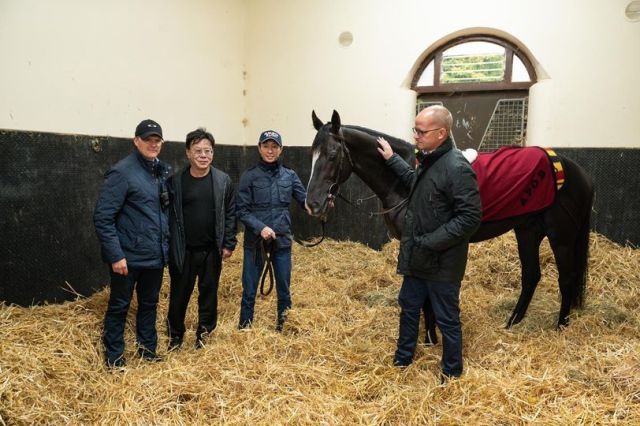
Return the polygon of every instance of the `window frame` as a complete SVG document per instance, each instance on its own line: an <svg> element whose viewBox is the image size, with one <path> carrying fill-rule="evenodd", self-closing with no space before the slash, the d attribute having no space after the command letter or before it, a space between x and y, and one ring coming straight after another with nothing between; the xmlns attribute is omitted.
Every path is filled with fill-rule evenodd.
<svg viewBox="0 0 640 426"><path fill-rule="evenodd" d="M457 37L444 43L428 55L422 62L414 75L410 88L419 94L482 91L521 90L528 90L537 80L537 76L533 66L525 54L516 46L504 39L493 35L483 34ZM455 46L466 43L479 41L496 44L505 48L505 67L504 80L499 82L441 84L440 80L443 52ZM513 60L515 54L523 64L529 75L530 81L524 82L512 82ZM417 86L420 78L427 67L433 60L434 66L434 86Z"/></svg>

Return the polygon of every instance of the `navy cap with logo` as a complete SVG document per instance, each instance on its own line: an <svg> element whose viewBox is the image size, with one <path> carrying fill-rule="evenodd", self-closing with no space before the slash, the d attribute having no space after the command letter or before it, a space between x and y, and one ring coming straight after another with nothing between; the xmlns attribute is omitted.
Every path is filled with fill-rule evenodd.
<svg viewBox="0 0 640 426"><path fill-rule="evenodd" d="M259 138L258 144L261 144L266 141L271 140L275 142L280 146L282 146L282 140L281 135L277 132L272 130L269 130L262 132Z"/></svg>
<svg viewBox="0 0 640 426"><path fill-rule="evenodd" d="M160 125L152 119L147 119L140 122L136 128L135 132L135 136L144 139L152 135L156 135L163 139L162 129Z"/></svg>

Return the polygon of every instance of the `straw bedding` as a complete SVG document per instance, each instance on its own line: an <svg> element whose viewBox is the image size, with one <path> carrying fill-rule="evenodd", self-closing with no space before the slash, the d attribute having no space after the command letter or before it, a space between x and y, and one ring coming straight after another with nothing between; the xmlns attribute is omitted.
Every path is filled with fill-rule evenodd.
<svg viewBox="0 0 640 426"><path fill-rule="evenodd" d="M474 424L640 424L640 250L618 246L597 235L592 235L589 279L585 309L573 313L570 326L562 332L555 331L559 304L556 268L546 241L542 249L543 277L524 321L510 330L503 328L519 294L519 266L515 241L512 235L473 245L461 295L464 343L465 375L442 386L438 379L441 345L418 348L413 366L403 370L391 366L398 324L397 294L401 278L394 273L398 242L391 243L378 252L356 243L329 241L310 249L295 246L292 290L294 307L282 334L275 332L275 294L257 301L255 326L249 331L237 331L240 294L241 249L225 264L220 289L219 324L202 350L193 349L196 310L194 293L187 317L188 334L182 351L167 354L164 320L167 310L168 282L164 282L158 311L159 353L166 358L160 363L148 363L134 358L135 302L130 312L126 333L128 368L123 372L107 372L103 366L100 337L108 291L68 303L28 308L0 305L0 424Z"/></svg>

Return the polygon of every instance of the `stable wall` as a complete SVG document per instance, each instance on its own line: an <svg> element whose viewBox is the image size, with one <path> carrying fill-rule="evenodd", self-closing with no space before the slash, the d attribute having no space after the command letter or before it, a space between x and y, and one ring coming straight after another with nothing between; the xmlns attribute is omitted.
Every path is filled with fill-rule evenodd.
<svg viewBox="0 0 640 426"><path fill-rule="evenodd" d="M595 177L596 189L593 228L619 242L640 243L640 207L629 197L640 189L637 171L640 123L640 99L633 89L640 86L640 23L628 23L623 16L627 1L526 1L442 2L407 0L390 3L379 0L283 0L139 1L125 2L0 0L0 230L0 300L24 304L74 298L71 288L86 295L108 283L107 269L100 259L91 216L104 171L131 149L131 137L136 123L150 116L162 124L167 140L182 141L187 132L203 124L215 134L218 143L215 164L236 178L254 159L257 134L268 127L284 133L285 159L306 183L310 167L311 109L326 121L335 107L345 122L374 128L410 140L415 94L408 88L413 72L430 47L473 28L500 35L527 47L541 80L531 88L528 143L566 148L558 151L575 159ZM387 238L381 221L367 219L368 212L377 210L376 202L360 209L338 205L327 233L334 238L359 240L378 248ZM319 226L294 209L299 236L317 235ZM166 143L161 157L175 165L184 161L182 144ZM355 177L341 188L350 200L371 194ZM355 42L344 48L337 41L342 31L352 31Z"/></svg>
<svg viewBox="0 0 640 426"><path fill-rule="evenodd" d="M345 122L373 128L411 141L415 94L409 88L413 70L431 47L454 36L479 30L501 35L529 50L540 80L531 90L527 144L570 147L640 147L640 97L635 93L640 84L640 24L627 21L624 12L627 0L508 1L498 0L443 2L439 1L407 0L392 2L381 0L283 0L279 1L247 0L247 113L251 135L269 126L282 129L289 144L310 145L314 135L309 115L314 108L322 120L329 120L332 109L337 109ZM354 40L350 47L342 47L337 38L344 31L351 31Z"/></svg>
<svg viewBox="0 0 640 426"><path fill-rule="evenodd" d="M168 140L183 140L185 133L202 124L212 130L221 144L253 145L260 131L272 127L282 131L286 144L309 146L314 134L309 116L313 108L325 121L336 108L346 122L375 128L410 141L415 97L409 86L413 71L430 48L455 36L477 31L499 34L524 47L535 64L540 80L530 90L528 144L574 147L640 147L640 99L632 89L640 87L640 23L627 21L623 12L629 0L532 0L517 2L502 0L440 2L420 0L219 0L161 1L0 0L0 128L78 134L130 137L136 122L151 116L163 125ZM337 41L342 31L352 31L355 41L347 48Z"/></svg>
<svg viewBox="0 0 640 426"><path fill-rule="evenodd" d="M183 141L186 134L198 126L209 127L221 143L243 144L244 80L245 3L237 0L190 0L185 2L164 0L121 0L99 1L65 0L48 1L34 0L0 0L0 128L75 134L132 137L136 124L146 118L153 118L163 126L165 139Z"/></svg>

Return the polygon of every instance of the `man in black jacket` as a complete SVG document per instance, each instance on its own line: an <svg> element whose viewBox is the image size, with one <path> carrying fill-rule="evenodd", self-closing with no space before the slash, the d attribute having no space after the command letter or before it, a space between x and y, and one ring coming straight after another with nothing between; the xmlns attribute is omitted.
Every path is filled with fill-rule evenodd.
<svg viewBox="0 0 640 426"><path fill-rule="evenodd" d="M163 267L167 263L169 233L167 212L169 200L165 182L171 168L157 158L163 143L161 126L154 121L146 119L137 126L133 140L135 151L112 167L107 173L95 207L94 218L96 233L101 244L103 260L110 266L111 283L108 307L105 317L103 339L107 368L121 368L125 366L124 351L124 333L126 317L135 288L139 304L136 319L136 337L139 355L148 360L157 361L156 348L157 344L156 319L157 306L163 274Z"/></svg>
<svg viewBox="0 0 640 426"><path fill-rule="evenodd" d="M169 267L171 282L168 317L169 351L181 347L185 330L184 322L188 303L194 288L196 276L198 279L198 323L196 331L196 348L202 348L204 336L213 331L217 324L217 296L222 264L222 259L230 258L236 245L235 195L231 179L228 175L212 166L215 142L213 135L201 128L189 133L186 138L186 156L191 164L170 178L169 186L172 202L170 213L170 227L171 231Z"/></svg>
<svg viewBox="0 0 640 426"><path fill-rule="evenodd" d="M463 371L462 348L462 334L459 310L459 298L460 286L466 266L469 238L478 228L481 218L481 205L475 173L460 151L454 148L450 135L453 120L450 112L442 106L432 106L421 111L415 118L414 137L418 153L419 166L415 170L393 151L385 139L379 138L379 151L389 166L410 190L401 241L397 271L404 276L399 296L399 303L401 308L399 334L394 364L398 366L407 366L412 362L417 342L420 311L426 299L430 300L443 340L442 377L459 377Z"/></svg>

